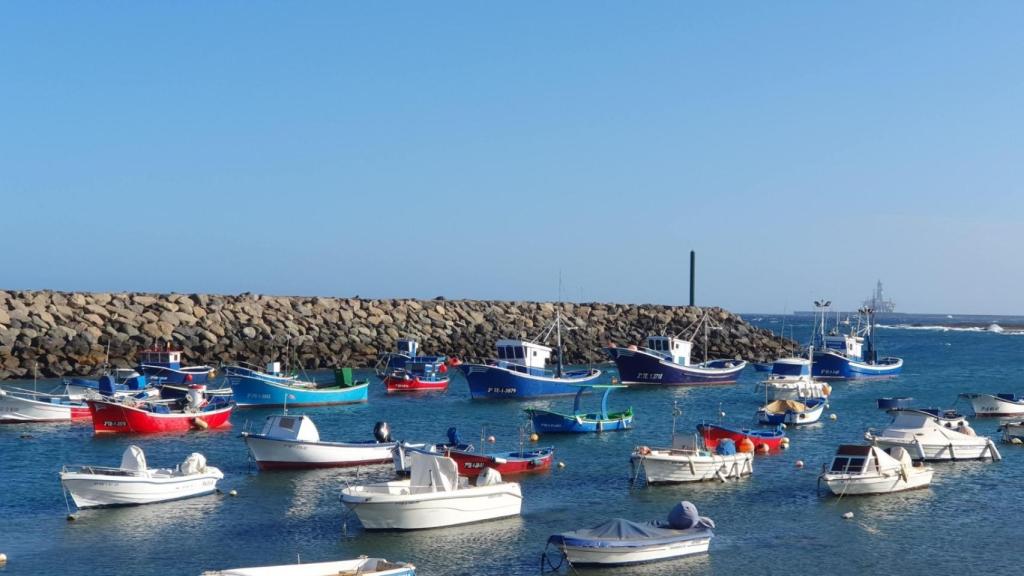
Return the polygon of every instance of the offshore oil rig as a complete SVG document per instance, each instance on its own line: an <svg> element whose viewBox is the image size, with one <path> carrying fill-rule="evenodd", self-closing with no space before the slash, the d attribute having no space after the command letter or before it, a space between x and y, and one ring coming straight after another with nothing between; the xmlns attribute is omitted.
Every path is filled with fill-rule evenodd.
<svg viewBox="0 0 1024 576"><path fill-rule="evenodd" d="M863 302L863 306L873 309L877 313L891 313L895 312L895 303L891 300L885 299L884 295L882 282L879 280L871 297Z"/></svg>

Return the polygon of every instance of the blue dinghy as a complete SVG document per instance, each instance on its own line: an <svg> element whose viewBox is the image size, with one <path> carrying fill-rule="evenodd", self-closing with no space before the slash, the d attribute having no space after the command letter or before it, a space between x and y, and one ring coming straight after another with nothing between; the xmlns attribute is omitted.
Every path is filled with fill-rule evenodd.
<svg viewBox="0 0 1024 576"><path fill-rule="evenodd" d="M610 520L592 528L556 534L549 537L548 546L555 546L563 558L573 566L586 565L622 565L663 560L707 552L713 533L714 523L708 518L699 516L696 508L691 502L683 501L675 506L670 513L667 521L657 521L641 523L619 518ZM554 568L545 550L542 562Z"/></svg>
<svg viewBox="0 0 1024 576"><path fill-rule="evenodd" d="M335 383L323 383L299 380L296 375L286 375L281 372L279 362L271 362L265 371L261 371L251 366L242 364L225 367L225 372L238 406L310 406L344 404L366 402L368 398L368 381L350 381L351 370L343 370L338 373L349 377L336 379Z"/></svg>
<svg viewBox="0 0 1024 576"><path fill-rule="evenodd" d="M617 385L581 385L575 397L572 414L566 414L534 408L524 409L532 421L534 429L537 433L586 433L607 431L624 430L632 428L633 414L631 407L619 412L609 413L607 405L608 396L613 389L626 387ZM581 401L583 394L594 388L605 388L601 403L601 410L597 413L586 413L581 410Z"/></svg>

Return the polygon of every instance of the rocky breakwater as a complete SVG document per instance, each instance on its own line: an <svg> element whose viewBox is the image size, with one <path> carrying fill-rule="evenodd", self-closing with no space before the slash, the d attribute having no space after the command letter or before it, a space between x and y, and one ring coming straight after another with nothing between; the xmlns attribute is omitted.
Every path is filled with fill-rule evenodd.
<svg viewBox="0 0 1024 576"><path fill-rule="evenodd" d="M399 336L418 337L425 352L443 353L470 359L490 358L496 339L504 337L535 338L554 318L559 307L571 331L564 334L566 363L582 364L605 361L601 348L609 343L641 343L649 333L677 333L698 320L706 310L720 328L709 332L709 356L766 361L794 351L796 344L745 323L740 317L722 309L650 305L444 300L372 300L355 298L283 297L251 294L231 295L107 293L67 293L47 291L0 291L0 379L94 374L108 359L113 366L132 367L138 349L169 343L184 350L187 362L217 365L242 360L261 365L274 359L311 369L343 365L372 366L380 352L391 350ZM702 356L703 335L695 335L695 355Z"/></svg>

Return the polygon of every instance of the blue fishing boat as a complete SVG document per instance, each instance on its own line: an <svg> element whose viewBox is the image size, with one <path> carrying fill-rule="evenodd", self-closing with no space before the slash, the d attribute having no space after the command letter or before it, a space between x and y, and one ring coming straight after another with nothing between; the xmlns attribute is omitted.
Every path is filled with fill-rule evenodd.
<svg viewBox="0 0 1024 576"><path fill-rule="evenodd" d="M841 334L838 324L825 334L826 311L832 302L825 300L815 301L819 316L814 336L813 377L828 379L850 379L887 378L899 375L903 365L903 359L895 357L878 358L875 342L875 311L871 308L865 307L858 310L858 320L856 326L852 325L849 334Z"/></svg>
<svg viewBox="0 0 1024 576"><path fill-rule="evenodd" d="M419 344L414 339L399 339L396 345L397 351L382 354L376 368L377 375L382 379L388 392L412 392L446 390L449 383L449 359L445 356L422 356L417 354Z"/></svg>
<svg viewBox="0 0 1024 576"><path fill-rule="evenodd" d="M270 362L265 372L245 363L225 367L225 373L238 406L242 407L257 406L310 406L344 404L366 402L368 398L368 381L352 381L351 370L341 370L336 373L335 382L329 383L299 380L298 376L281 373L280 362Z"/></svg>
<svg viewBox="0 0 1024 576"><path fill-rule="evenodd" d="M647 337L646 348L633 345L623 347L611 345L604 350L615 363L623 384L635 385L685 386L735 383L746 364L744 360L724 359L707 360L708 330L710 326L710 318L705 314L693 327L691 331L694 336L703 325L705 361L698 363L691 363L692 341L673 336L655 335Z"/></svg>
<svg viewBox="0 0 1024 576"><path fill-rule="evenodd" d="M486 364L463 363L461 367L468 382L472 399L519 399L576 394L579 390L578 386L596 382L602 372L597 369L587 369L567 371L562 366L561 327L560 314L556 314L556 321L541 334L550 334L553 328L557 333L558 360L555 371L545 369L553 349L534 341L504 339L497 341L497 357Z"/></svg>
<svg viewBox="0 0 1024 576"><path fill-rule="evenodd" d="M773 368L773 363L751 363L756 372L772 372Z"/></svg>
<svg viewBox="0 0 1024 576"><path fill-rule="evenodd" d="M163 384L206 384L215 377L216 373L215 369L207 365L189 366L182 366L182 351L171 348L169 344L165 348L156 347L140 350L138 354L138 372L152 378L159 378Z"/></svg>
<svg viewBox="0 0 1024 576"><path fill-rule="evenodd" d="M572 414L566 414L534 408L525 409L533 424L534 430L538 433L585 433L632 429L633 417L632 407L620 412L609 413L607 405L608 396L613 389L625 387L614 385L589 385L580 387L575 397ZM605 388L602 396L600 413L586 413L581 410L581 401L583 394L594 388Z"/></svg>

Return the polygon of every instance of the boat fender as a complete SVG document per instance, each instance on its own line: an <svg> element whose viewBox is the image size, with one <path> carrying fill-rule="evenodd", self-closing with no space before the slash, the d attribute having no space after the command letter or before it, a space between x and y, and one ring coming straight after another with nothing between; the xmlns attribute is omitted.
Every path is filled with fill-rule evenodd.
<svg viewBox="0 0 1024 576"><path fill-rule="evenodd" d="M205 430L209 428L209 424L206 421L199 417L193 418L193 423L197 429Z"/></svg>
<svg viewBox="0 0 1024 576"><path fill-rule="evenodd" d="M498 457L494 457L493 459L492 457L492 462L499 465L504 464L505 464L509 461L507 459Z"/></svg>
<svg viewBox="0 0 1024 576"><path fill-rule="evenodd" d="M823 384L822 389L822 394L827 397L831 394L832 389L830 385L826 383L827 384Z"/></svg>
<svg viewBox="0 0 1024 576"><path fill-rule="evenodd" d="M758 452L763 454L767 454L770 450L770 447L766 444L760 444L757 448Z"/></svg>
<svg viewBox="0 0 1024 576"><path fill-rule="evenodd" d="M748 437L744 437L739 443L737 447L739 452L744 453L749 453L755 451L755 446L752 440Z"/></svg>
<svg viewBox="0 0 1024 576"><path fill-rule="evenodd" d="M378 442L386 443L391 441L391 437L388 423L384 421L377 421L374 427L373 434Z"/></svg>

